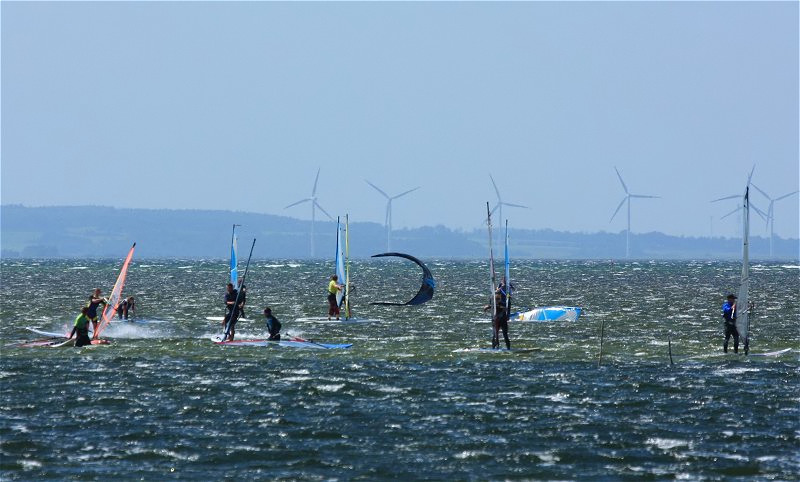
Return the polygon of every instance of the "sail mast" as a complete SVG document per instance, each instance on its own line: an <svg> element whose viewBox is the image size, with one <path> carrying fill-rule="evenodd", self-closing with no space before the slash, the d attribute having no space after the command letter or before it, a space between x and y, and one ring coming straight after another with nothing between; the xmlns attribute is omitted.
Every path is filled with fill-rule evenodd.
<svg viewBox="0 0 800 482"><path fill-rule="evenodd" d="M749 353L749 330L750 326L749 319L749 251L749 225L750 221L749 204L749 185L744 195L743 218L743 256L741 280L736 307L736 328L743 343L745 355Z"/></svg>
<svg viewBox="0 0 800 482"><path fill-rule="evenodd" d="M504 258L505 266L504 275L505 297L505 308L506 316L510 315L511 282L510 281L510 265L509 248L508 225L508 220L505 220L505 243Z"/></svg>
<svg viewBox="0 0 800 482"><path fill-rule="evenodd" d="M492 232L491 213L489 207L489 202L486 203L487 209L487 221L489 237L489 254L490 282L490 295L492 306L492 317L494 317L496 312L496 302L494 294L496 287L496 278L493 255L492 240Z"/></svg>

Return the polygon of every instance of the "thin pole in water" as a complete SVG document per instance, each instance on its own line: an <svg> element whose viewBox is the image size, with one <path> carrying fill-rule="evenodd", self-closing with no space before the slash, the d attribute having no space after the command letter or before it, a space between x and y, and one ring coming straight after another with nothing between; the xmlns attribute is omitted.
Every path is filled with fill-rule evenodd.
<svg viewBox="0 0 800 482"><path fill-rule="evenodd" d="M674 365L671 347L671 336L672 335L668 334L668 348L670 363L671 366Z"/></svg>

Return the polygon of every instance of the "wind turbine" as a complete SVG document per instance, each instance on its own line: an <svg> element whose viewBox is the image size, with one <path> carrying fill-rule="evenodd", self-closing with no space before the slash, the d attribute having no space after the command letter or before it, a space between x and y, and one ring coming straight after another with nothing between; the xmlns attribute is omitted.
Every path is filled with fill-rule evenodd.
<svg viewBox="0 0 800 482"><path fill-rule="evenodd" d="M770 257L774 256L773 255L774 223L774 204L775 202L791 196L800 192L797 190L773 199L764 191L754 184L751 185L755 188L768 199L771 200L767 211L766 218L766 222L770 229Z"/></svg>
<svg viewBox="0 0 800 482"><path fill-rule="evenodd" d="M733 195L726 196L712 200L711 203L722 201L730 199L740 199L742 195L740 194L731 194ZM737 202L737 207L732 211L721 217L720 216L720 220L724 219L743 209L743 206ZM737 236L741 235L742 229L741 224L742 218L737 216ZM750 186L755 167L755 164L754 164L747 178L747 182L746 187ZM753 207L756 212L763 217L764 216L763 212L750 202L750 206Z"/></svg>
<svg viewBox="0 0 800 482"><path fill-rule="evenodd" d="M387 252L390 252L392 224L392 201L407 194L419 189L419 186L394 196L390 196L368 180L364 180L387 199L385 219L385 224L387 231Z"/></svg>
<svg viewBox="0 0 800 482"><path fill-rule="evenodd" d="M621 183L626 195L619 204L609 222L611 222L624 204L627 202L627 220L626 243L626 258L629 258L630 223L631 198L661 198L659 196L632 194L630 193L619 172L615 166L614 168Z"/></svg>
<svg viewBox="0 0 800 482"><path fill-rule="evenodd" d="M315 213L316 208L323 212L332 222L333 220L332 216L326 212L318 202L316 195L317 185L321 168L318 169L312 190L311 197L303 199L288 205L284 209L307 202L310 202L311 206L311 257L315 257L314 242L314 235Z"/></svg>
<svg viewBox="0 0 800 482"><path fill-rule="evenodd" d="M501 197L500 192L493 178L490 173L490 179L491 181L497 196L497 202L493 209L490 211L490 215L497 211L500 219L500 223L497 223L498 226L503 223L502 208L504 205L510 207L524 208L528 209L530 207L522 205L509 203L504 202Z"/></svg>

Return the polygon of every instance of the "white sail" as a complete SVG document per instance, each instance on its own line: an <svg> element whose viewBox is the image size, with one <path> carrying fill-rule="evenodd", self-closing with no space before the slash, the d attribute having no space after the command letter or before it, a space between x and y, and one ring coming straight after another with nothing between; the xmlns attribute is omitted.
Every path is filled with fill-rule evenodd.
<svg viewBox="0 0 800 482"><path fill-rule="evenodd" d="M495 297L496 283L496 278L493 254L492 239L492 232L491 213L489 209L489 204L487 201L487 219L489 238L489 260L490 276L489 280L490 292L490 297L492 305L492 317L494 317L497 309Z"/></svg>
<svg viewBox="0 0 800 482"><path fill-rule="evenodd" d="M749 293L749 223L750 219L749 212L749 185L745 191L743 211L743 260L742 267L741 282L735 307L736 319L736 327L740 338L740 342L744 347L745 354L749 353L749 301L748 297Z"/></svg>
<svg viewBox="0 0 800 482"><path fill-rule="evenodd" d="M346 215L345 220L345 248L344 252L345 262L345 283L344 316L345 320L350 319L350 303L349 299L350 289L350 274L349 251L349 215Z"/></svg>

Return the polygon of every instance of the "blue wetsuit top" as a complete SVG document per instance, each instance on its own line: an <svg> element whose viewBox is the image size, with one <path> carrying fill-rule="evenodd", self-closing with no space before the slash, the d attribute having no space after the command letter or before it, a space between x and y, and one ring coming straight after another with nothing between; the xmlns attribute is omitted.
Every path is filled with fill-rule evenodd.
<svg viewBox="0 0 800 482"><path fill-rule="evenodd" d="M733 311L733 305L726 301L722 306L722 315L724 319L727 324L735 324L736 315Z"/></svg>

